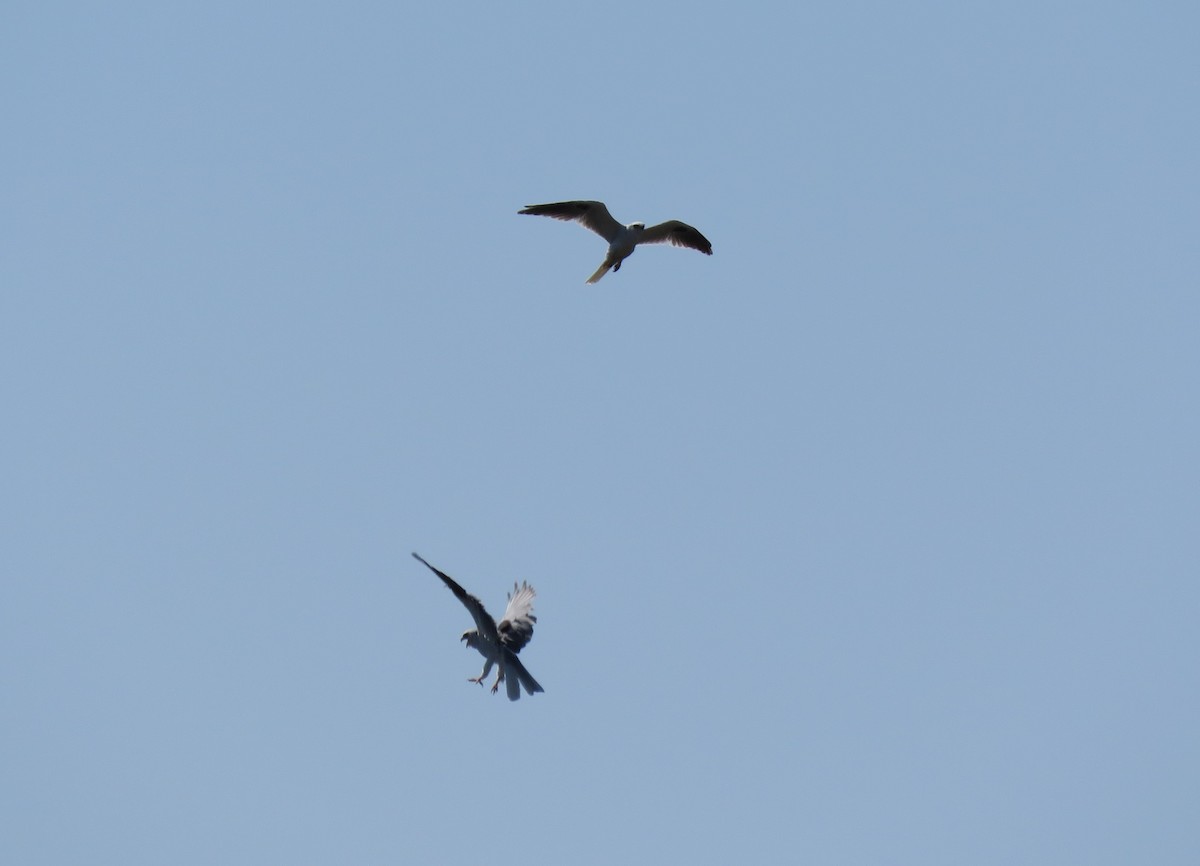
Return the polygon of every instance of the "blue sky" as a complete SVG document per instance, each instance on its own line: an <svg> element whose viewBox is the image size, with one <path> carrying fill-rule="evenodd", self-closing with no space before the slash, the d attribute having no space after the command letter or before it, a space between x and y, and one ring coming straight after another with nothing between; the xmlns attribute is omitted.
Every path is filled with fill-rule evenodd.
<svg viewBox="0 0 1200 866"><path fill-rule="evenodd" d="M0 861L15 863L465 863L509 855L526 863L1193 864L1200 849L1199 635L1200 114L1199 11L1185 3L648 4L616 8L592 4L12 3L1 12L0 396L3 400L0 781ZM547 693L512 704L467 683L480 659L457 642L468 615L409 553L416 549L498 610L514 579L537 586L539 629L522 656ZM711 238L715 255L650 246L592 287L604 243L579 227L515 214L524 204L602 198L621 221L685 219Z"/></svg>

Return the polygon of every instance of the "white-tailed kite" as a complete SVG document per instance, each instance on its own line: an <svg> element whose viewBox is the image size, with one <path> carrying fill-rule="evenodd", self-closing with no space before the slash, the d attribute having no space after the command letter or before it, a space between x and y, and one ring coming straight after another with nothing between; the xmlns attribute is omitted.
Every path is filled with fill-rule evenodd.
<svg viewBox="0 0 1200 866"><path fill-rule="evenodd" d="M712 255L712 245L696 228L675 219L648 227L640 221L624 226L612 217L604 203L597 201L569 201L527 206L519 214L546 216L567 221L577 221L602 237L610 244L603 264L586 282L590 284L598 282L610 269L618 271L624 259L631 255L639 244L668 242L672 244L697 250L707 255Z"/></svg>
<svg viewBox="0 0 1200 866"><path fill-rule="evenodd" d="M496 693L502 680L506 682L507 696L512 702L519 699L521 685L530 696L544 691L515 655L531 640L536 617L532 612L535 590L523 581L519 588L514 582L514 591L508 594L508 603L503 617L498 624L485 609L479 599L465 591L458 583L414 552L413 557L424 564L439 577L469 611L478 628L462 633L461 640L484 656L485 664L481 675L468 681L482 684L494 665L500 668L491 692Z"/></svg>

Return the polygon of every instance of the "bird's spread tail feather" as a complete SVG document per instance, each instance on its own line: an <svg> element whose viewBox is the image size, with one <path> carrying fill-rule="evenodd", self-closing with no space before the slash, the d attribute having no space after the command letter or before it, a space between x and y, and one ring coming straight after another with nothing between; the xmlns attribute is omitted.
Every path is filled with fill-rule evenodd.
<svg viewBox="0 0 1200 866"><path fill-rule="evenodd" d="M524 687L526 692L531 696L544 690L528 671L520 660L514 654L508 654L504 666L504 674L506 682L507 696L514 701L520 698L520 686Z"/></svg>
<svg viewBox="0 0 1200 866"><path fill-rule="evenodd" d="M586 282L588 284L593 284L597 282L609 271L613 264L606 259L604 263L600 267Z"/></svg>

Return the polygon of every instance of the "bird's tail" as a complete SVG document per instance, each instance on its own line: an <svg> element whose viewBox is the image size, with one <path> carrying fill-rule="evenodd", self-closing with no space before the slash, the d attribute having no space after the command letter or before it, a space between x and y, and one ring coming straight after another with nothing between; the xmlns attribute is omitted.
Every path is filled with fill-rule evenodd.
<svg viewBox="0 0 1200 866"><path fill-rule="evenodd" d="M599 281L612 267L612 262L607 259L604 262L600 267L586 282L588 284L593 284Z"/></svg>
<svg viewBox="0 0 1200 866"><path fill-rule="evenodd" d="M520 686L524 687L526 692L531 696L544 690L537 682L514 654L506 653L505 666L505 676L507 695L510 700L514 701L520 698Z"/></svg>

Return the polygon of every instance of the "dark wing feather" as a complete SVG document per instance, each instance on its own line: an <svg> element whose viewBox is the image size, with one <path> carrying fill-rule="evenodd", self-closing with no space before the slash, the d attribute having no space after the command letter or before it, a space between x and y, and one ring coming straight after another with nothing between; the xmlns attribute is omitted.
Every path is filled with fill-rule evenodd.
<svg viewBox="0 0 1200 866"><path fill-rule="evenodd" d="M477 598L469 593L448 575L431 565L414 551L412 556L425 565L438 576L468 610L476 623L476 627L481 636L494 644L499 642L500 638L495 621Z"/></svg>
<svg viewBox="0 0 1200 866"><path fill-rule="evenodd" d="M497 627L501 642L513 653L519 652L531 639L537 618L531 611L536 591L523 580L520 586L514 583L514 591L508 594L508 603L503 617Z"/></svg>
<svg viewBox="0 0 1200 866"><path fill-rule="evenodd" d="M707 255L712 255L712 245L704 235L692 226L677 220L672 220L646 228L638 240L638 244L670 242L672 245L690 248L701 252Z"/></svg>
<svg viewBox="0 0 1200 866"><path fill-rule="evenodd" d="M604 203L597 201L585 201L579 200L526 206L518 214L546 216L565 221L577 221L585 227L598 234L611 243L624 226L612 217Z"/></svg>

